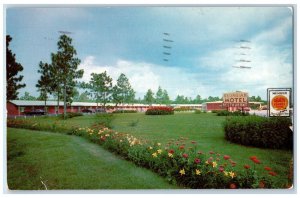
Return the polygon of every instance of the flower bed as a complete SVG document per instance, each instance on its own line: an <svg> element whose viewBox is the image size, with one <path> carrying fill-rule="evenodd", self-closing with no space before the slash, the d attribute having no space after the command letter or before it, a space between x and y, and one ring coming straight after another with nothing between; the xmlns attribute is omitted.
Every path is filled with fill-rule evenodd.
<svg viewBox="0 0 300 198"><path fill-rule="evenodd" d="M174 114L174 109L171 107L152 107L148 109L145 113L147 115L169 115Z"/></svg>
<svg viewBox="0 0 300 198"><path fill-rule="evenodd" d="M120 133L103 126L99 126L94 128L79 128L73 133L76 135L84 135L94 142L100 144L105 148L120 155L126 159L133 162L138 165L152 170L162 176L167 178L169 182L191 188L200 189L249 188L278 188L274 185L273 178L277 175L270 166L265 166L266 173L262 175L258 175L254 166L263 166L263 162L255 156L249 157L249 164L245 164L243 172L236 169L236 162L228 155L222 155L219 153L211 151L206 153L196 150L196 141L190 141L191 147L186 147L187 144L182 137L180 140L171 142L166 145L159 143L153 143L139 139L131 135L124 133Z"/></svg>

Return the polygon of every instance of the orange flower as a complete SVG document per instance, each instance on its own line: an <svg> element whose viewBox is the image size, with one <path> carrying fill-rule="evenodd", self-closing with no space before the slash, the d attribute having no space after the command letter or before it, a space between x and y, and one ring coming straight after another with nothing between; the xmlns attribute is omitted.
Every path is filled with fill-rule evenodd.
<svg viewBox="0 0 300 198"><path fill-rule="evenodd" d="M229 187L231 189L236 189L237 188L236 184L232 183L231 183Z"/></svg>
<svg viewBox="0 0 300 198"><path fill-rule="evenodd" d="M245 169L249 169L250 167L251 166L247 164L245 165L244 166Z"/></svg>
<svg viewBox="0 0 300 198"><path fill-rule="evenodd" d="M270 170L269 175L276 176L277 174L275 172L271 171Z"/></svg>

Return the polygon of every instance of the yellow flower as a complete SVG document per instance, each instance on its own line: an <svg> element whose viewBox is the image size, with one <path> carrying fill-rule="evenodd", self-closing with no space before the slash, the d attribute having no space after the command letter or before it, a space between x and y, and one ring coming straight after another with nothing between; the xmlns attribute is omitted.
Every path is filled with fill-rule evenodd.
<svg viewBox="0 0 300 198"><path fill-rule="evenodd" d="M159 148L157 151L158 154L161 154L162 152L161 148L160 150Z"/></svg>
<svg viewBox="0 0 300 198"><path fill-rule="evenodd" d="M217 162L214 161L212 164L213 167L215 168L217 166Z"/></svg>
<svg viewBox="0 0 300 198"><path fill-rule="evenodd" d="M152 150L154 148L150 146L149 149L150 150Z"/></svg>
<svg viewBox="0 0 300 198"><path fill-rule="evenodd" d="M155 158L157 157L157 153L156 152L151 155Z"/></svg>
<svg viewBox="0 0 300 198"><path fill-rule="evenodd" d="M182 175L185 175L185 171L186 170L182 169L178 172Z"/></svg>
<svg viewBox="0 0 300 198"><path fill-rule="evenodd" d="M235 175L235 173L231 171L230 170L229 175L232 179Z"/></svg>
<svg viewBox="0 0 300 198"><path fill-rule="evenodd" d="M168 156L171 158L173 158L173 154L172 153L168 153Z"/></svg>
<svg viewBox="0 0 300 198"><path fill-rule="evenodd" d="M161 143L157 143L158 146L161 146Z"/></svg>
<svg viewBox="0 0 300 198"><path fill-rule="evenodd" d="M201 173L201 171L197 169L195 170L196 174L196 175L200 175Z"/></svg>
<svg viewBox="0 0 300 198"><path fill-rule="evenodd" d="M121 142L123 142L122 138L120 141Z"/></svg>
<svg viewBox="0 0 300 198"><path fill-rule="evenodd" d="M204 162L207 164L209 164L208 160Z"/></svg>
<svg viewBox="0 0 300 198"><path fill-rule="evenodd" d="M228 172L226 171L224 171L224 175L227 176L228 176Z"/></svg>

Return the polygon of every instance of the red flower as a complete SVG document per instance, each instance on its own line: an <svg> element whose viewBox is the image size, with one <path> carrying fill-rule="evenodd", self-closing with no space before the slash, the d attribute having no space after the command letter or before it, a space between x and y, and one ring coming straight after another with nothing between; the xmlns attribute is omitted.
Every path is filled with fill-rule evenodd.
<svg viewBox="0 0 300 198"><path fill-rule="evenodd" d="M236 184L232 183L231 183L229 187L231 188L229 189L236 189L237 188Z"/></svg>
<svg viewBox="0 0 300 198"><path fill-rule="evenodd" d="M224 172L224 167L222 166L220 166L219 169L220 172Z"/></svg>
<svg viewBox="0 0 300 198"><path fill-rule="evenodd" d="M209 154L214 154L215 152L214 151L210 151Z"/></svg>
<svg viewBox="0 0 300 198"><path fill-rule="evenodd" d="M182 145L178 148L181 150L185 148L184 145Z"/></svg>
<svg viewBox="0 0 300 198"><path fill-rule="evenodd" d="M231 162L232 167L235 167L236 166L236 162Z"/></svg>
<svg viewBox="0 0 300 198"><path fill-rule="evenodd" d="M174 154L174 150L172 149L171 149L167 152L173 154Z"/></svg>
<svg viewBox="0 0 300 198"><path fill-rule="evenodd" d="M198 164L202 161L198 158L197 158L193 161L197 164Z"/></svg>
<svg viewBox="0 0 300 198"><path fill-rule="evenodd" d="M275 172L271 171L270 170L269 175L276 176L277 174Z"/></svg>
<svg viewBox="0 0 300 198"><path fill-rule="evenodd" d="M254 163L259 164L260 164L260 160L255 156L251 156L250 158Z"/></svg>
<svg viewBox="0 0 300 198"><path fill-rule="evenodd" d="M246 169L249 169L250 167L250 165L246 165L248 164L244 165L245 170Z"/></svg>
<svg viewBox="0 0 300 198"><path fill-rule="evenodd" d="M264 188L265 187L265 183L262 181L260 181L259 184L259 188Z"/></svg>
<svg viewBox="0 0 300 198"><path fill-rule="evenodd" d="M250 158L251 160L256 159L258 158L255 156L251 156Z"/></svg>
<svg viewBox="0 0 300 198"><path fill-rule="evenodd" d="M188 158L188 154L185 153L181 155L183 156L181 157Z"/></svg>
<svg viewBox="0 0 300 198"><path fill-rule="evenodd" d="M252 161L257 164L260 164L261 163L259 159L253 159Z"/></svg>
<svg viewBox="0 0 300 198"><path fill-rule="evenodd" d="M224 160L226 160L230 159L230 156L226 155L224 155Z"/></svg>
<svg viewBox="0 0 300 198"><path fill-rule="evenodd" d="M269 167L267 166L263 168L267 171L271 171L272 169Z"/></svg>

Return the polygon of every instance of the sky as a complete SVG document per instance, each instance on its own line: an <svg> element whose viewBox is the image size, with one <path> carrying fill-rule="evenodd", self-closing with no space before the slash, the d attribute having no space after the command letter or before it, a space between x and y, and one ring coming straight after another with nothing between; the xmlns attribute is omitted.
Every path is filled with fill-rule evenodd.
<svg viewBox="0 0 300 198"><path fill-rule="evenodd" d="M184 7L176 6L115 6L111 7L99 6L87 7L89 6L76 7L71 5L64 7L45 6L37 7L30 7L12 6L6 8L6 34L13 38L9 48L16 54L17 62L21 63L25 69L21 73L24 77L23 81L27 86L20 90L19 98L26 91L35 96L39 95L35 86L39 78L38 69L39 61L51 63L50 54L57 51L57 42L60 35L59 31L68 31L73 40L73 44L77 51L77 56L81 61L78 69L84 69L84 75L81 81L89 82L91 72L98 73L106 71L113 78L114 84L121 72L127 76L136 93L136 98L143 98L147 90L152 89L155 93L159 86L167 90L172 100L178 95L182 95L193 98L199 95L203 98L210 96L217 96L222 97L223 93L235 91L247 91L251 97L260 95L262 99L267 99L267 88L293 88L293 42L293 10L289 7L265 7L261 6L251 7L214 7L188 6ZM250 67L245 69L236 68L240 66ZM173 40L169 42L164 40Z"/></svg>

